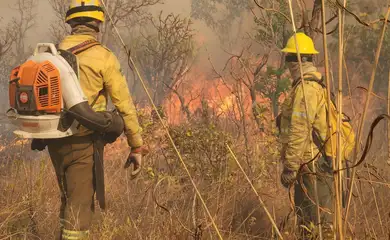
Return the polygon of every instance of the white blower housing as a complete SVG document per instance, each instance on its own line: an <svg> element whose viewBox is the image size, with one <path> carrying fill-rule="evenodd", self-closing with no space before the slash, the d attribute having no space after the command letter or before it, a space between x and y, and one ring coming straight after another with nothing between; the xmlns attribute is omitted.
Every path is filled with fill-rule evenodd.
<svg viewBox="0 0 390 240"><path fill-rule="evenodd" d="M70 109L75 106L82 103L89 103L81 88L78 77L78 65L77 59L73 54L76 66L77 74L65 58L60 53L52 43L38 43L32 56L30 56L24 64L14 69L11 75L10 86L10 103L11 107L7 112L8 119L19 129L13 132L20 138L29 138L46 139L61 138L73 135L78 132L77 127L79 124L76 119L65 129L61 129L61 120L64 114L63 109Z"/></svg>

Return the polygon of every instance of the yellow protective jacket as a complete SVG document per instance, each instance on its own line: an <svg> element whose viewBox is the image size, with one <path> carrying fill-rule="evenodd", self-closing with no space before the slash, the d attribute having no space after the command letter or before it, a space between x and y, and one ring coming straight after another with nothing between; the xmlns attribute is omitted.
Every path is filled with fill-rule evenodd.
<svg viewBox="0 0 390 240"><path fill-rule="evenodd" d="M139 124L136 109L129 91L126 79L122 73L120 64L116 56L108 49L102 45L98 45L91 48L78 54L80 79L81 88L87 97L90 105L104 88L104 93L99 96L93 108L96 111L106 111L107 107L108 95L109 95L113 104L124 119L125 127L125 134L127 138L129 146L133 148L139 147L143 145L143 140L141 136L142 129ZM85 26L77 26L69 36L65 37L59 45L59 49L68 49L88 40L93 39L98 40L95 31ZM86 135L92 132L84 127L80 127L80 132L76 135Z"/></svg>
<svg viewBox="0 0 390 240"><path fill-rule="evenodd" d="M280 139L282 144L281 159L285 169L293 171L297 171L302 163L309 162L312 158L311 147L313 150L313 156L317 155L319 150L318 145L313 142L310 143L310 135L314 131L320 139L321 144L323 144L327 138L328 132L327 125L326 92L322 86L317 82L313 81L304 81L304 88L307 101L307 109L310 126L310 131L308 125L303 91L301 83L291 89L290 93L282 105L280 128ZM308 72L304 74L304 79L311 79L315 78L319 80L323 77L320 72Z"/></svg>

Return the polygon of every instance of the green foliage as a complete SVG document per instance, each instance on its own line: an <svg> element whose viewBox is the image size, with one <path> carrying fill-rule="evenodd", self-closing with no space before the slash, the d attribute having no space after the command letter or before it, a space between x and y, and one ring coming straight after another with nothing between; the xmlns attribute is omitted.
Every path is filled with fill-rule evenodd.
<svg viewBox="0 0 390 240"><path fill-rule="evenodd" d="M254 20L257 26L255 38L259 42L270 47L275 47L279 49L283 48L285 40L285 36L289 36L291 32L286 29L290 29L285 25L289 23L288 22L285 16L289 16L288 5L286 1L280 0L275 0L270 8L274 8L281 13L277 13L272 11L264 11L258 16ZM259 0L260 4L264 4L264 7L267 7L265 1L260 1Z"/></svg>
<svg viewBox="0 0 390 240"><path fill-rule="evenodd" d="M279 103L278 101L280 96L289 89L290 85L290 79L282 77L285 71L285 68L276 68L271 66L267 66L267 70L263 73L259 72L255 78L255 89L271 101L272 105L272 110L275 117L278 113Z"/></svg>
<svg viewBox="0 0 390 240"><path fill-rule="evenodd" d="M361 71L360 76L367 85L371 75L373 65L375 60L375 55L383 24L379 24L374 30L360 25L347 25L345 28L345 32L349 34L347 41L345 54L350 73L357 71ZM387 31L384 38L376 74L374 90L377 92L387 92L388 70L390 66L390 35ZM332 46L335 48L338 46Z"/></svg>
<svg viewBox="0 0 390 240"><path fill-rule="evenodd" d="M231 33L232 29L231 27L234 22L241 17L244 12L248 11L252 1L232 0L191 0L192 19L202 20L217 33L222 41Z"/></svg>
<svg viewBox="0 0 390 240"><path fill-rule="evenodd" d="M288 78L284 78L281 76L285 73L285 69L281 69L275 68L271 66L267 66L267 68L266 72L262 74L256 79L255 83L255 87L257 91L258 91L268 98L273 99L275 98L278 99L280 95L286 91L287 91L290 86L290 81Z"/></svg>
<svg viewBox="0 0 390 240"><path fill-rule="evenodd" d="M360 85L367 86L372 70L375 59L375 55L378 45L383 25L383 21L372 24L371 27L364 26L354 21L346 21L344 37L346 42L345 45L345 56L350 76L355 75L359 76L361 81ZM386 31L383 42L378 66L375 78L374 91L377 92L387 92L388 72L390 64L390 34ZM358 15L360 19L366 22L370 22L377 19L384 19L383 13L386 11L385 2L381 1L362 1L356 5L352 5L350 8ZM330 44L331 51L336 53L338 50L338 30L333 35L334 42Z"/></svg>
<svg viewBox="0 0 390 240"><path fill-rule="evenodd" d="M198 172L205 176L212 177L218 177L221 172L226 168L230 157L230 153L226 147L226 143L230 144L233 142L232 136L213 124L206 124L199 122L193 122L190 124L180 125L171 127L171 133L175 143L176 143L179 150L183 155L184 159L187 159L189 165L193 170Z"/></svg>

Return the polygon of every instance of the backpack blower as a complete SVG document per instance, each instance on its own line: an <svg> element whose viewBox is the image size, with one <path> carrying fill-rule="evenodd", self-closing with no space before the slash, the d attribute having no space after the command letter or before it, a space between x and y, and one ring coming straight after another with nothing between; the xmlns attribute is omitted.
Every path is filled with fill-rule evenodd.
<svg viewBox="0 0 390 240"><path fill-rule="evenodd" d="M95 112L89 104L86 97L81 88L79 81L79 66L77 58L73 53L65 50L57 50L54 44L50 43L39 43L36 47L32 56L29 57L26 62L12 70L9 83L9 96L10 108L6 114L11 123L18 128L14 132L19 138L42 139L51 139L68 137L77 134L80 124L91 130L102 134L115 135L114 139L120 136L124 129L124 123L122 118L115 111Z"/></svg>

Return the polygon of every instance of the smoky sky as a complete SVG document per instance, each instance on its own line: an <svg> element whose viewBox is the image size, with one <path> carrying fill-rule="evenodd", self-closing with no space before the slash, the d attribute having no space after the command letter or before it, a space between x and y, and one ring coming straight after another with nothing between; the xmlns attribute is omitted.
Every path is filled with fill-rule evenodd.
<svg viewBox="0 0 390 240"><path fill-rule="evenodd" d="M195 38L198 41L200 50L200 58L204 59L198 63L207 68L208 62L203 60L207 60L208 56L211 56L216 62L216 66L221 66L225 60L229 57L224 50L234 51L239 52L241 45L239 41L234 44L227 47L222 47L220 42L214 31L206 25L203 21L198 20L193 22L193 26L196 34ZM48 0L37 0L38 5L35 10L36 14L35 25L28 33L25 42L33 48L38 42L45 42L50 41L50 33L49 31L50 25L55 19L55 18ZM175 14L179 14L183 17L187 17L191 16L191 0L164 0L164 4L159 4L150 8L151 12L156 16L161 10L165 14L173 13ZM16 1L4 0L0 0L0 13L1 19L0 26L3 27L14 17L18 17L16 10L13 9ZM244 25L249 31L253 22L252 18L247 18L246 22ZM233 32L237 30L232 27L231 31Z"/></svg>

